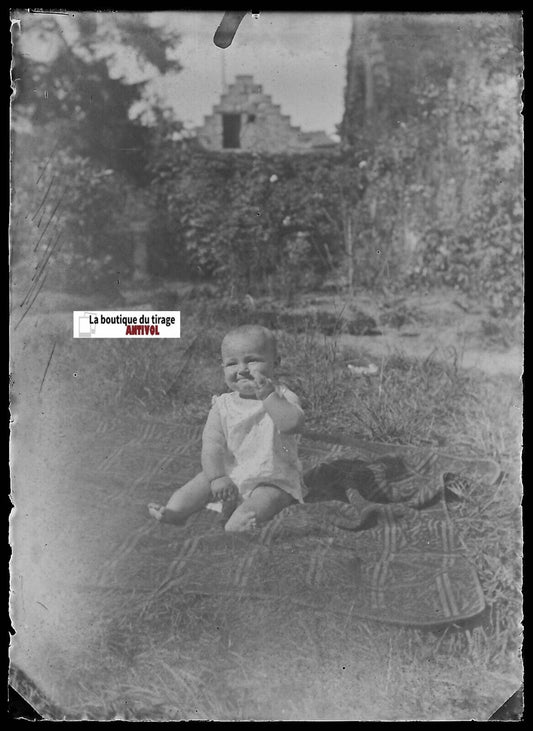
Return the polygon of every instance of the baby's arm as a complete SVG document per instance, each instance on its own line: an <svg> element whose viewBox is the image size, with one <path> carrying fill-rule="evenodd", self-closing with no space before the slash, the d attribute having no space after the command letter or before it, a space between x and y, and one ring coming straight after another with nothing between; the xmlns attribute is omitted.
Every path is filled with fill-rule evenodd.
<svg viewBox="0 0 533 731"><path fill-rule="evenodd" d="M269 414L279 431L283 433L295 433L301 430L303 426L305 417L298 398L292 393L290 400L284 396L278 394L271 380L267 379L260 375L256 375L255 380L257 385L256 394L258 399L262 400L265 411Z"/></svg>
<svg viewBox="0 0 533 731"><path fill-rule="evenodd" d="M216 403L211 409L207 418L202 437L202 447L201 460L203 472L209 481L213 495L217 500L227 500L237 496L237 489L234 483L226 474L224 459L226 448L226 443L218 410Z"/></svg>

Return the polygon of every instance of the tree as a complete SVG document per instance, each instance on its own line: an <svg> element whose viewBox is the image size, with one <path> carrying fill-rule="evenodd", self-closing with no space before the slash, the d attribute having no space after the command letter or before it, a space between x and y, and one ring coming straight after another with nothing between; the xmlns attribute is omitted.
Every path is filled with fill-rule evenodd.
<svg viewBox="0 0 533 731"><path fill-rule="evenodd" d="M137 225L140 216L144 227L150 218L146 212L150 196L147 162L160 129L149 127L139 115L139 108L149 109L157 121L165 120L165 129L181 127L178 122L169 119L165 109L152 107L145 97L146 84L157 75L180 69L175 53L178 36L154 25L152 16L133 13L49 13L13 11L13 22L12 189L11 262L18 267L25 292L22 302L29 308L46 280L48 286L70 287L78 291L106 288L131 274L132 263L140 264L146 243Z"/></svg>
<svg viewBox="0 0 533 731"><path fill-rule="evenodd" d="M354 15L348 58L344 116L339 130L347 157L354 150L363 158L369 181L365 196L346 216L354 236L353 252L364 262L364 251L379 253L392 282L409 272L413 282L458 286L473 295L487 297L498 311L518 309L520 303L522 220L522 165L520 99L521 85L521 27L519 14L492 14L466 15Z"/></svg>
<svg viewBox="0 0 533 731"><path fill-rule="evenodd" d="M179 39L150 24L150 17L137 13L99 13L55 14L30 13L12 13L20 22L20 27L14 25L13 79L15 90L13 113L15 124L23 117L36 127L55 126L61 139L61 148L68 147L75 153L127 174L138 183L143 183L150 130L131 114L133 105L143 99L143 92L147 82L153 75L180 70L179 62L171 55Z"/></svg>

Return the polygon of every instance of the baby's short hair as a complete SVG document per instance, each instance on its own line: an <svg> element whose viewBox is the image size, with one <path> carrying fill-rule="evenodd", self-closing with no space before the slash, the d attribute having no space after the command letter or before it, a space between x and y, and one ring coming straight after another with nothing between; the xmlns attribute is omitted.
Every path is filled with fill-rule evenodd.
<svg viewBox="0 0 533 731"><path fill-rule="evenodd" d="M261 335L267 342L272 351L275 359L277 356L277 343L276 338L272 331L265 327L257 324L244 324L231 329L224 337L222 342L234 335Z"/></svg>

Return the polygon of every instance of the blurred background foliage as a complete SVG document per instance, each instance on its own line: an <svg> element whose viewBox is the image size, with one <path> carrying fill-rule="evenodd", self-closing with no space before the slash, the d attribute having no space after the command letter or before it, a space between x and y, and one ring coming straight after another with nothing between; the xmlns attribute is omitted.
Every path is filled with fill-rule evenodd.
<svg viewBox="0 0 533 731"><path fill-rule="evenodd" d="M57 285L89 289L106 286L106 277L132 277L139 236L147 250L144 262L146 277L211 280L232 293L291 297L302 289L320 288L324 280L335 281L339 289L453 286L489 304L495 315L518 313L522 302L523 182L521 97L522 87L521 21L518 14L467 14L460 26L443 16L354 15L346 68L345 113L338 127L341 140L338 151L295 155L209 153L201 149L161 100L151 99L147 115L144 87L152 76L179 70L179 38L150 23L150 14L78 13L59 22L53 15L22 14L21 29L13 25L12 181L12 260L16 265L44 247L51 251L53 229L63 229L63 241L52 254L63 262L56 270ZM120 62L127 48L128 64Z"/></svg>
<svg viewBox="0 0 533 731"><path fill-rule="evenodd" d="M522 54L521 22L518 15L475 14L458 17L391 15L355 17L348 56L345 112L340 129L348 149L368 150L368 188L354 215L358 250L367 248L385 250L385 260L401 258L404 280L417 286L450 285L489 303L495 313L519 311L522 298L522 219L523 215L521 94ZM377 277L388 274L385 265Z"/></svg>
<svg viewBox="0 0 533 731"><path fill-rule="evenodd" d="M309 289L319 287L325 275L332 274L343 259L342 205L353 204L364 194L365 179L358 167L337 154L271 155L216 153L203 151L192 141L186 145L171 145L169 150L160 149L153 159L151 168L157 212L165 211L164 219L159 219L159 240L169 239L169 248L189 264L191 276L216 280L237 294L266 292L275 296L283 293L289 298L298 288Z"/></svg>

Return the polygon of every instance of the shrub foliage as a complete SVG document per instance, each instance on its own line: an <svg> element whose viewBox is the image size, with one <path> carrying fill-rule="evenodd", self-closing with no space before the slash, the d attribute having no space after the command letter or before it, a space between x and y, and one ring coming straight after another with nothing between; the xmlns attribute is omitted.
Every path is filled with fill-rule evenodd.
<svg viewBox="0 0 533 731"><path fill-rule="evenodd" d="M363 195L366 183L364 174L350 159L338 154L318 153L292 156L240 153L216 153L203 151L192 145L181 147L170 145L154 158L152 169L156 210L163 212L164 223L158 226L162 237L171 240L173 248L187 262L189 269L203 277L215 278L236 293L264 291L283 292L289 297L296 288L316 285L316 280L344 262L343 208L354 207Z"/></svg>
<svg viewBox="0 0 533 731"><path fill-rule="evenodd" d="M148 273L182 279L191 278L217 281L229 295L270 294L290 302L295 292L316 287L328 279L341 286L393 289L439 285L453 286L491 305L495 315L514 314L521 310L522 288L523 163L522 159L520 22L518 15L468 16L461 25L389 15L373 31L382 48L381 75L388 87L373 89L380 106L365 117L366 102L355 95L351 107L347 97L338 150L291 155L204 151L192 140L174 141L179 124L166 131L164 113L156 114L157 125L141 129L144 142L132 152L127 135L112 144L135 157L135 165L104 155L92 143L103 130L88 124L106 117L83 116L85 128L74 122L62 96L57 96L58 116L51 121L40 114L28 83L23 83L15 117L32 121L31 153L22 134L14 137L14 185L17 191L12 239L18 240L15 260L25 246L48 256L47 236L41 236L49 214L66 229L63 257L69 282L91 289L109 268L131 275L135 234L129 227L132 211L145 219L144 244L148 245ZM56 67L36 64L26 71L26 82L51 74ZM109 73L107 62L95 57L85 62L104 79ZM125 85L121 131L130 129L124 111L135 91ZM38 216L25 216L24 211L38 209ZM90 28L79 35L88 44ZM61 209L53 208L60 196ZM18 234L19 223L27 228Z"/></svg>

